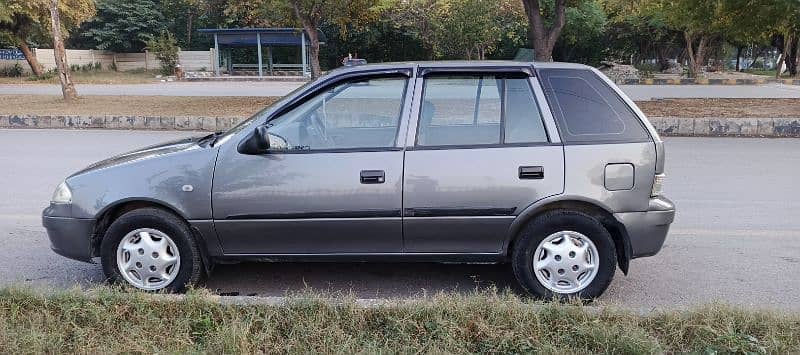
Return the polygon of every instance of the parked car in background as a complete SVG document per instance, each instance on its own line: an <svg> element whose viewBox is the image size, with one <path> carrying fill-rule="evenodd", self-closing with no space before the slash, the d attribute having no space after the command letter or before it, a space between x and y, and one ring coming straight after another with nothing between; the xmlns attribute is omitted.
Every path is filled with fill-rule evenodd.
<svg viewBox="0 0 800 355"><path fill-rule="evenodd" d="M141 289L180 291L203 280L216 263L246 261L370 261L487 262L510 263L517 280L532 296L594 298L603 294L618 268L627 273L631 259L657 254L663 244L676 209L662 194L665 154L662 140L636 105L599 71L583 65L556 63L490 62L432 62L426 63L378 64L343 67L302 87L227 132L153 146L96 163L69 177L57 188L42 217L55 253L86 262L98 258L108 279Z"/></svg>

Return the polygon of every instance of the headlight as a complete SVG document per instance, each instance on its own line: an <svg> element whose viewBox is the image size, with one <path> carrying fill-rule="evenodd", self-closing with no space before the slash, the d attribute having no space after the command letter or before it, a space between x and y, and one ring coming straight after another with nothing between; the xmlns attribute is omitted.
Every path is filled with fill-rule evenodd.
<svg viewBox="0 0 800 355"><path fill-rule="evenodd" d="M660 196L663 192L663 186L665 178L665 174L655 174L651 193L651 197L653 197Z"/></svg>
<svg viewBox="0 0 800 355"><path fill-rule="evenodd" d="M51 199L51 203L58 204L70 204L72 201L72 195L70 190L68 186L65 182L61 182L55 190L53 194Z"/></svg>

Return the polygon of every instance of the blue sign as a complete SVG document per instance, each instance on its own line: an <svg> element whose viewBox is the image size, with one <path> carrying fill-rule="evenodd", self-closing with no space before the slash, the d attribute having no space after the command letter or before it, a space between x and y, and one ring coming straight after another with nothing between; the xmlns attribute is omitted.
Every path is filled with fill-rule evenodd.
<svg viewBox="0 0 800 355"><path fill-rule="evenodd" d="M24 55L23 54L20 50L16 49L0 49L0 60L21 60L25 59Z"/></svg>

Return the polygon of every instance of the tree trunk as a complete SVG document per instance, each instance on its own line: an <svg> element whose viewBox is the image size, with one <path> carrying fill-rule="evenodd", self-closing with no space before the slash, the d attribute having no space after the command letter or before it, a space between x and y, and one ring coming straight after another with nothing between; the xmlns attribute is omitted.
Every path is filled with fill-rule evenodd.
<svg viewBox="0 0 800 355"><path fill-rule="evenodd" d="M762 50L758 50L754 55L752 61L748 64L747 69L752 69L756 62L760 57L764 51Z"/></svg>
<svg viewBox="0 0 800 355"><path fill-rule="evenodd" d="M62 88L62 92L64 99L67 103L71 103L77 99L77 93L71 80L66 56L66 52L61 34L61 28L60 17L58 7L58 0L51 0L50 7L52 30L54 45L54 56Z"/></svg>
<svg viewBox="0 0 800 355"><path fill-rule="evenodd" d="M297 18L301 22L306 33L310 41L310 46L309 50L311 65L311 75L312 79L318 78L321 74L321 68L319 60L320 44L317 30L320 21L319 16L315 16L313 8L310 14L301 13L300 7L296 1L290 1Z"/></svg>
<svg viewBox="0 0 800 355"><path fill-rule="evenodd" d="M735 70L736 72L740 72L741 71L740 64L740 60L742 51L742 47L741 46L737 46L736 63Z"/></svg>
<svg viewBox="0 0 800 355"><path fill-rule="evenodd" d="M659 69L659 72L663 72L668 69L669 69L669 60L667 59L667 55L666 51L669 49L663 47L659 47L656 51L657 53Z"/></svg>
<svg viewBox="0 0 800 355"><path fill-rule="evenodd" d="M319 38L317 30L315 25L311 24L305 25L306 21L303 21L305 31L308 35L310 41L309 52L310 56L311 74L312 79L318 78L321 74L321 68L319 60L320 46Z"/></svg>
<svg viewBox="0 0 800 355"><path fill-rule="evenodd" d="M553 49L558 39L565 24L566 16L566 0L555 0L555 15L549 28L545 24L545 20L542 15L539 0L523 0L526 14L529 22L528 31L530 43L534 50L534 56L537 61L552 61L552 55Z"/></svg>
<svg viewBox="0 0 800 355"><path fill-rule="evenodd" d="M784 61L786 65L787 70L790 76L796 76L798 72L797 69L798 40L798 36L793 36L787 35L785 42Z"/></svg>
<svg viewBox="0 0 800 355"><path fill-rule="evenodd" d="M193 26L194 11L189 11L187 14L187 28L186 43L186 47L189 51L191 49L191 45Z"/></svg>
<svg viewBox="0 0 800 355"><path fill-rule="evenodd" d="M685 37L687 55L689 63L689 77L696 78L701 71L703 63L705 59L707 45L709 40L708 36L704 34L700 35L700 40L697 46L697 50L694 49L694 41L697 36L684 31L684 39Z"/></svg>
<svg viewBox="0 0 800 355"><path fill-rule="evenodd" d="M43 69L41 65L33 52L23 38L19 40L18 46L21 51L25 57L28 63L31 68L32 73L37 76L41 76L43 73Z"/></svg>

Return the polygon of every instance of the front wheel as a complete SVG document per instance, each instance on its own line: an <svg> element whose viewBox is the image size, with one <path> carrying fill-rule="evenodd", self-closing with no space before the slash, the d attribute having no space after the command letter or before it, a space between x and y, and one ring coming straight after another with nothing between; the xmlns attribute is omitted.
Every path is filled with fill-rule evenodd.
<svg viewBox="0 0 800 355"><path fill-rule="evenodd" d="M111 224L106 232L101 245L101 259L103 270L108 280L113 283L125 283L141 290L154 291L182 292L188 287L198 283L202 275L202 262L198 248L190 228L183 220L168 212L158 209L147 208L126 212Z"/></svg>
<svg viewBox="0 0 800 355"><path fill-rule="evenodd" d="M561 210L548 212L534 219L522 232L515 244L512 253L512 266L516 279L529 294L541 298L564 298L575 297L586 300L594 299L602 294L614 278L616 259L616 249L610 234L598 220L582 212Z"/></svg>

